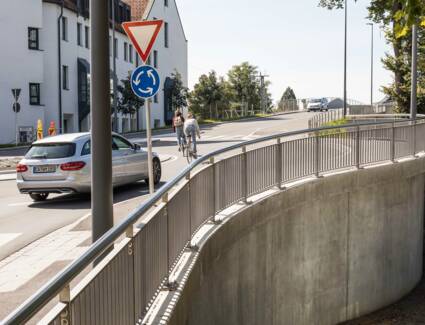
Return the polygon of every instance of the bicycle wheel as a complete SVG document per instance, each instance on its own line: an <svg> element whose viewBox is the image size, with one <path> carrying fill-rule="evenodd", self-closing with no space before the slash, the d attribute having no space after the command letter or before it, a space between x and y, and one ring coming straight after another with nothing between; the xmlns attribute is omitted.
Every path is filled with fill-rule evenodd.
<svg viewBox="0 0 425 325"><path fill-rule="evenodd" d="M193 159L193 155L192 150L188 148L187 151L186 157L189 164L191 163Z"/></svg>

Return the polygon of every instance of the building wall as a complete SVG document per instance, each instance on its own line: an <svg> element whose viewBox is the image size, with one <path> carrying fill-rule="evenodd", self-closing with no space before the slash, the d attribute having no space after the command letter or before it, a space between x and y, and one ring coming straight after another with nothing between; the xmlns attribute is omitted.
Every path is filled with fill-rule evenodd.
<svg viewBox="0 0 425 325"><path fill-rule="evenodd" d="M90 48L85 48L85 27L90 28L90 20L80 16L78 18L75 12L65 9L64 14L68 21L68 41L61 40L62 52L62 65L68 66L69 72L69 86L68 90L62 89L62 107L64 118L71 118L71 124L74 132L78 131L79 122L78 115L78 58L83 59L90 63ZM50 40L46 45L44 60L45 70L48 77L45 82L46 93L50 95L45 98L46 104L46 121L54 120L58 122L58 67L57 44L57 18L60 13L60 7L53 4L44 4L44 8L43 13L46 26L45 31L45 37ZM116 62L118 80L126 78L129 72L135 67L135 63L132 63L124 61L124 42L128 43L128 39L126 35L116 31L115 36L118 41L117 51L118 55ZM77 44L77 23L81 23L82 27L82 47ZM87 130L90 124L88 118L83 124L83 131ZM127 118L120 115L120 119ZM113 66L111 59L111 71ZM109 34L112 35L112 29Z"/></svg>
<svg viewBox="0 0 425 325"><path fill-rule="evenodd" d="M12 1L2 1L0 13L0 43L2 46L0 53L0 110L1 114L0 123L0 144L15 143L15 114L12 109L14 100L11 90L13 88L21 88L21 94L18 102L21 104L21 111L18 115L18 126L36 126L33 122L40 118L43 119L44 111L44 106L34 106L29 104L29 82L44 82L43 56L45 52L28 49L28 27L43 28L43 20L41 0L14 0ZM42 43L46 40L42 37Z"/></svg>
<svg viewBox="0 0 425 325"><path fill-rule="evenodd" d="M3 2L0 14L0 40L3 47L0 53L0 108L2 115L0 122L0 144L15 142L15 115L12 110L13 98L11 88L21 88L22 92L20 97L21 111L18 115L18 126L25 127L32 127L35 133L38 119L43 120L45 135L49 124L52 120L59 128L58 61L58 31L57 20L60 14L60 5L38 0L8 0ZM62 104L63 118L67 120L68 132L79 132L78 105L78 59L80 58L90 62L90 49L85 48L85 26L90 26L90 20L78 15L74 12L65 8L64 15L68 21L68 37L66 42L61 39L62 53L62 65L68 66L69 86L67 90L62 89ZM177 10L174 1L170 0L168 8L164 8L164 2L159 0L154 3L150 17L162 18L169 22L170 29L169 36L170 44L169 48L164 48L164 34L163 30L154 49L158 51L159 71L163 82L176 69L182 74L185 85L187 85L187 43L178 16ZM118 41L117 51L118 55L116 62L118 81L125 79L136 66L136 52L133 48L133 62L124 61L124 42L129 43L127 36L122 32L116 31L115 36ZM152 103L152 125L164 126L164 115L163 92L161 88L158 98L158 103ZM41 102L39 106L29 105L29 82L41 83ZM28 27L39 27L40 50L28 50ZM119 132L129 131L130 125L135 126L135 121L131 122L129 116L119 116ZM77 45L77 22L82 23L82 46ZM143 107L139 112L140 128L145 128L145 111ZM89 117L83 122L83 130L88 130L90 123ZM111 71L114 66L111 59ZM123 130L123 125L128 127ZM138 63L142 64L139 58Z"/></svg>
<svg viewBox="0 0 425 325"><path fill-rule="evenodd" d="M158 69L163 85L167 77L171 77L171 75L176 69L182 76L183 85L187 87L188 83L188 51L187 42L181 22L178 13L178 9L175 0L168 0L168 6L164 6L164 0L155 0L149 13L145 13L145 17L149 20L156 19L162 19L169 25L168 49L165 45L165 28L163 27L153 48L152 54L154 50L158 51ZM156 119L161 121L161 126L164 125L164 93L162 89L158 94L158 103L152 103L152 117L153 121ZM152 55L151 53L151 64L153 65Z"/></svg>

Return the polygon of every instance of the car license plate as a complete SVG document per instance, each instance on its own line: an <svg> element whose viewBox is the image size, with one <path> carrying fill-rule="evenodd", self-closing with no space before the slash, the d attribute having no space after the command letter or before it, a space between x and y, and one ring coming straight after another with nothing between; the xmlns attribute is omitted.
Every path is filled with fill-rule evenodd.
<svg viewBox="0 0 425 325"><path fill-rule="evenodd" d="M48 173L55 173L56 171L56 166L54 165L46 165L42 166L34 166L33 172L35 173L33 174Z"/></svg>

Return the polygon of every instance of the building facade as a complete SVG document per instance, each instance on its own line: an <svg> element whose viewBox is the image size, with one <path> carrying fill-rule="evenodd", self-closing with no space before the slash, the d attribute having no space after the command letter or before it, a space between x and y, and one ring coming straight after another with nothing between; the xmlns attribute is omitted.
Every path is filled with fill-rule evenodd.
<svg viewBox="0 0 425 325"><path fill-rule="evenodd" d="M67 133L90 130L90 16L88 0L67 0L63 1L59 0L5 0L0 11L0 22L1 26L0 39L4 47L0 53L0 108L1 112L0 127L0 144L14 143L17 132L20 142L31 142L36 132L38 119L43 122L45 136L50 122L54 122L57 129ZM163 80L168 82L173 71L177 70L182 74L183 80L187 86L187 44L174 0L169 0L167 10L163 1L149 2L150 12L158 12L155 17L166 20L168 25L168 47L165 46L165 35L161 35L163 42L159 39L150 59L157 66ZM113 75L112 48L116 50L116 74L118 81L126 79L131 71L142 62L121 27L121 22L131 20L131 7L122 1L114 0L116 28L114 34L111 27L110 36L111 80ZM152 101L152 125L162 126L169 122L168 112L165 108L169 100L164 95L166 88L164 83L163 91ZM118 131L123 132L133 131L146 127L143 107L136 116L118 114ZM22 90L19 99L21 110L17 115L13 110L14 97L11 90L17 88ZM106 94L110 95L111 90L105 90ZM168 55L169 50L174 55ZM164 16L160 16L161 10Z"/></svg>

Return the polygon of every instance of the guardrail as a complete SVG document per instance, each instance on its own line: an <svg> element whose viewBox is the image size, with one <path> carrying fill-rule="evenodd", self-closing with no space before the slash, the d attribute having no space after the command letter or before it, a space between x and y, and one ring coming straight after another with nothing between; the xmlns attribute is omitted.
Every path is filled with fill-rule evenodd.
<svg viewBox="0 0 425 325"><path fill-rule="evenodd" d="M394 114L394 104L389 103L385 105L365 106L353 106L347 107L347 117L350 119L354 118L357 116L378 116L378 118L383 118L387 116L396 116L400 118L410 117L408 114ZM343 109L339 108L337 109L330 109L329 111L315 115L309 121L309 128L316 128L321 127L331 122L343 119Z"/></svg>
<svg viewBox="0 0 425 325"><path fill-rule="evenodd" d="M153 299L164 286L174 287L168 276L184 250L191 247L191 238L203 224L214 220L217 213L237 202L246 202L250 196L276 186L280 188L286 183L307 177L320 175L330 171L362 166L414 155L425 150L425 120L386 121L375 123L362 123L340 127L327 127L290 132L245 142L212 152L195 161L159 190L125 220L109 231L89 248L83 255L67 267L5 319L2 324L23 324L29 320L52 300L58 297L60 302L42 321L47 324L136 324L145 314ZM71 281L81 274L98 258L109 251L103 261L94 268L81 283L71 290ZM142 217L142 224L134 227ZM126 237L115 244L122 235ZM238 154L228 155L236 150Z"/></svg>

